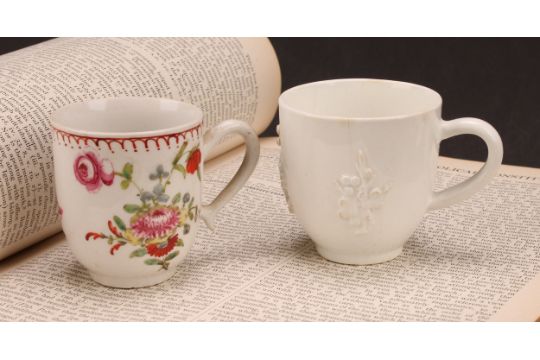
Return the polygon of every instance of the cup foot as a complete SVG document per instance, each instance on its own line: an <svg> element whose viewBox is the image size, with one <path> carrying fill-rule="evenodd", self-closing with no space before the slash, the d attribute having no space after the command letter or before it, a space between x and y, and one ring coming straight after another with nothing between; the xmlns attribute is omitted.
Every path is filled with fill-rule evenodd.
<svg viewBox="0 0 540 360"><path fill-rule="evenodd" d="M370 254L365 254L352 252L342 251L338 251L319 246L316 245L316 249L319 254L326 259L333 262L350 265L367 265L385 262L394 259L402 253L403 248L401 247L392 251L384 253Z"/></svg>
<svg viewBox="0 0 540 360"><path fill-rule="evenodd" d="M146 276L132 277L118 277L89 272L92 279L102 285L110 287L119 288L135 288L146 287L158 284L170 278L175 274L175 270L160 270L155 274Z"/></svg>

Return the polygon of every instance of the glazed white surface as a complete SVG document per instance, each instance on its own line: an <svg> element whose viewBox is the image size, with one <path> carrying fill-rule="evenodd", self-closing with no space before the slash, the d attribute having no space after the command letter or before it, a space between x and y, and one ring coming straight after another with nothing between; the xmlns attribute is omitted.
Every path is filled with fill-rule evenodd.
<svg viewBox="0 0 540 360"><path fill-rule="evenodd" d="M405 243L428 210L450 205L471 195L486 185L496 173L502 161L502 143L496 131L487 123L481 120L468 118L448 122L441 119L441 97L434 91L418 85L384 80L362 79L342 79L302 85L285 92L280 99L280 132L282 177L290 206L316 245L318 252L329 260L350 264L370 264L389 260L399 255ZM460 134L473 134L481 137L488 145L489 155L486 165L478 174L461 184L436 194L432 191L440 140Z"/></svg>

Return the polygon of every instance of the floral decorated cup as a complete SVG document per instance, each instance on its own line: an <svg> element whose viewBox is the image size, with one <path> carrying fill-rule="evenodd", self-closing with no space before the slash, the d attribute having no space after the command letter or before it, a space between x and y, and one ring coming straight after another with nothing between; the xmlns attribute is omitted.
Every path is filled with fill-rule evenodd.
<svg viewBox="0 0 540 360"><path fill-rule="evenodd" d="M80 263L88 269L92 278L103 285L126 288L149 286L162 282L172 276L176 267L186 256L194 241L201 217L212 230L215 213L238 192L254 170L259 154L259 144L256 134L245 122L228 120L202 134L202 111L193 105L169 99L143 98L114 99L93 100L64 107L53 114L51 124L54 132L53 144L56 190L64 232L70 246ZM237 174L209 206L201 206L201 181L203 177L203 162L205 154L225 136L230 134L240 134L246 141L246 156Z"/></svg>

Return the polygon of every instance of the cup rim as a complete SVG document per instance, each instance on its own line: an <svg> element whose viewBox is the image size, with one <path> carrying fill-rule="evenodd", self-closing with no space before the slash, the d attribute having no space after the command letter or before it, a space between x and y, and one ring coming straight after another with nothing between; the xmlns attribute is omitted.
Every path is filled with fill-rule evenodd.
<svg viewBox="0 0 540 360"><path fill-rule="evenodd" d="M112 138L147 138L177 134L197 128L202 124L203 113L200 108L192 104L174 99L153 97L126 97L112 97L86 100L69 104L56 110L51 113L49 123L52 129L58 131L69 134L85 137L105 139ZM150 102L167 102L189 108L197 113L196 120L186 122L176 126L143 131L128 131L122 132L96 131L80 129L59 123L56 119L63 114L72 111L77 111L78 107L80 111L88 111L88 107L94 104L105 102L123 102L128 101L139 102L143 101Z"/></svg>
<svg viewBox="0 0 540 360"><path fill-rule="evenodd" d="M387 79L365 78L340 78L338 79L330 79L301 84L288 89L281 94L278 101L280 107L297 114L312 118L323 120L350 121L381 121L396 120L419 116L432 112L442 107L442 98L440 94L434 90L428 87L414 83ZM286 97L294 92L299 91L305 88L332 83L344 83L347 82L374 82L390 84L396 84L413 88L419 88L437 98L436 105L428 107L423 111L413 112L390 116L376 116L372 117L350 116L323 115L312 112L301 110L287 103Z"/></svg>

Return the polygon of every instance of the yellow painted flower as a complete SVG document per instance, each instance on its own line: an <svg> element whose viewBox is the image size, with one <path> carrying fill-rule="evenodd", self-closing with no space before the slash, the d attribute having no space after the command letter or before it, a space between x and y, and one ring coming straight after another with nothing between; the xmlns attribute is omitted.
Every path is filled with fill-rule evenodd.
<svg viewBox="0 0 540 360"><path fill-rule="evenodd" d="M153 244L157 244L164 243L168 241L169 236L164 236L166 237L156 237L152 239L147 239L145 242L146 245Z"/></svg>
<svg viewBox="0 0 540 360"><path fill-rule="evenodd" d="M141 239L134 235L132 229L130 228L124 232L124 237L130 244L135 245L139 245L142 243Z"/></svg>
<svg viewBox="0 0 540 360"><path fill-rule="evenodd" d="M189 210L186 208L182 208L180 211L178 224L181 226L186 223L189 218Z"/></svg>

